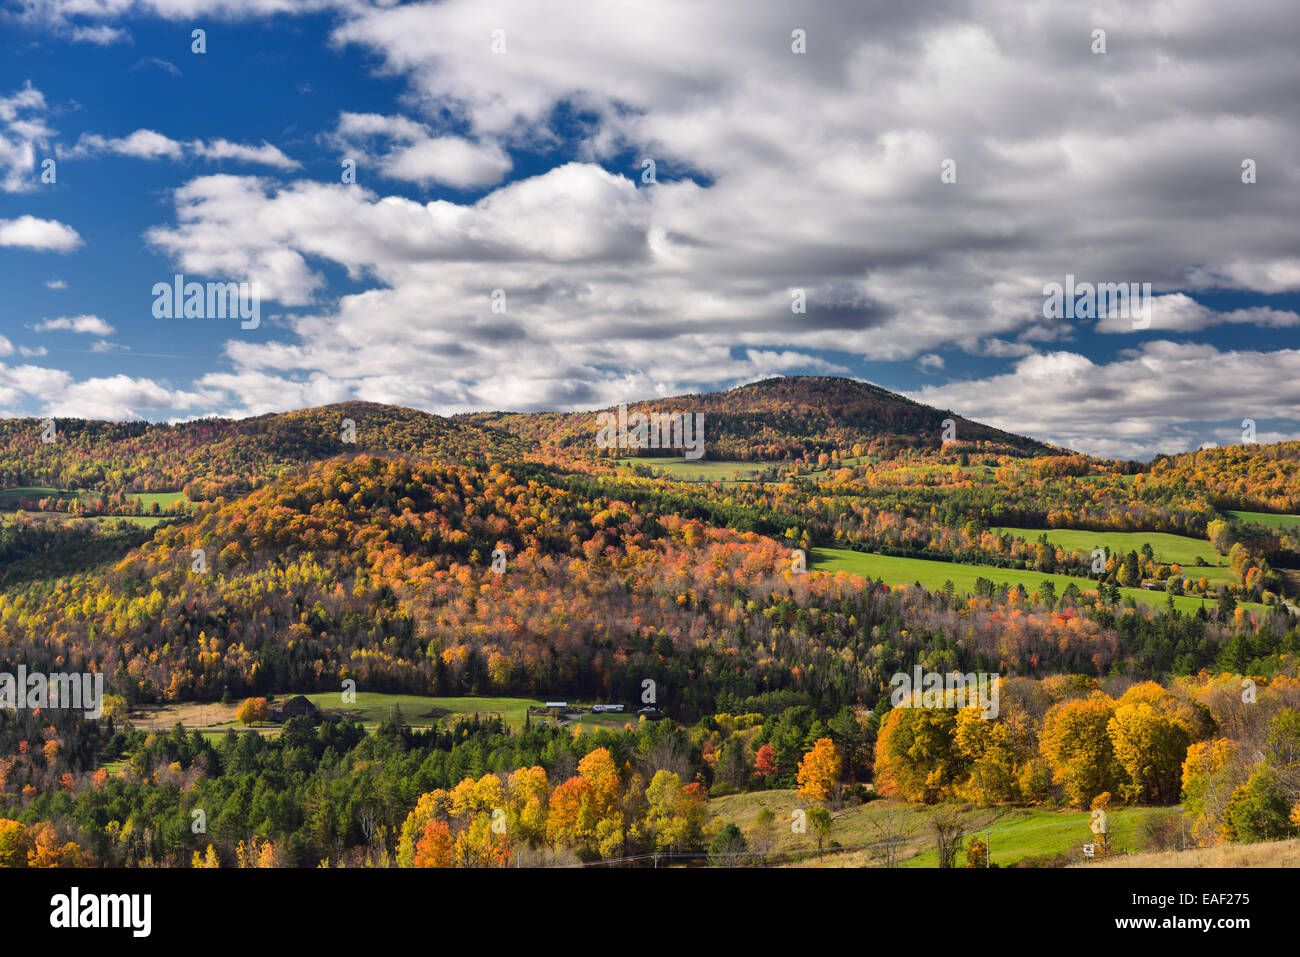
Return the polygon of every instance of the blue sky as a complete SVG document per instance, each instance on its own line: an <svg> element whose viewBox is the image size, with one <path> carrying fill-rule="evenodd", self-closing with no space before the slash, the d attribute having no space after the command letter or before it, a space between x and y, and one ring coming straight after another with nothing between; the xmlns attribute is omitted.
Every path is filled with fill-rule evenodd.
<svg viewBox="0 0 1300 957"><path fill-rule="evenodd" d="M1113 4L1038 3L766 4L757 12L722 3L538 3L370 3L363 0L29 0L0 7L0 414L162 419L258 414L359 397L450 413L481 409L595 408L638 398L719 389L781 373L857 376L982 421L1097 454L1136 457L1240 440L1242 419L1254 419L1260 442L1300 438L1300 140L1294 47L1300 28L1260 1L1233 8L1185 0L1138 12ZM1082 281L1151 283L1151 326L1043 318L1043 287L1070 274ZM180 272L190 280L258 283L261 327L242 330L234 319L156 319L151 288ZM342 159L357 161L356 184L341 182ZM206 53L192 53L192 30L205 30ZM1256 162L1256 183L1241 182L1245 158ZM44 160L55 160L56 182L40 181ZM946 159L955 159L956 182L940 177ZM794 289L806 296L806 312L790 309ZM655 183L643 179L644 158L655 159Z"/></svg>

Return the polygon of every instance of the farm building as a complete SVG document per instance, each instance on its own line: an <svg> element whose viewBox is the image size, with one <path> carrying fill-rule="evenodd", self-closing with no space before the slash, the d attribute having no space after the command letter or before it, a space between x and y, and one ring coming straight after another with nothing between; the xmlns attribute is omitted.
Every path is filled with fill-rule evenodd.
<svg viewBox="0 0 1300 957"><path fill-rule="evenodd" d="M314 720L319 720L319 709L305 696L299 695L290 699L282 705L274 706L270 709L270 716L272 721L280 723L286 722L295 717L306 716Z"/></svg>

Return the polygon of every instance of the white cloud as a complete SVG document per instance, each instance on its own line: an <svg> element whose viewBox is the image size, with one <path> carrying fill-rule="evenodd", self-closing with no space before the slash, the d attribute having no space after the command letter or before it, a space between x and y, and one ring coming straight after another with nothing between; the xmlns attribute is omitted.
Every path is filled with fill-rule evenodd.
<svg viewBox="0 0 1300 957"><path fill-rule="evenodd" d="M1216 311L1181 293L1152 297L1149 331L1160 333L1182 333L1199 331L1217 325L1230 324L1277 328L1300 326L1300 313L1263 307L1242 308L1226 311ZM1096 323L1096 331L1106 333L1130 333L1135 331L1133 318L1121 318L1116 310L1116 315L1105 317Z"/></svg>
<svg viewBox="0 0 1300 957"><path fill-rule="evenodd" d="M92 418L121 421L143 418L145 413L200 406L208 401L206 396L199 393L172 389L152 380L119 375L92 378L79 382L65 382L45 403L42 413L49 416Z"/></svg>
<svg viewBox="0 0 1300 957"><path fill-rule="evenodd" d="M112 154L147 160L164 159L179 161L195 157L218 161L227 159L239 162L271 166L286 170L299 168L302 164L287 156L275 146L265 143L259 146L234 143L221 138L205 142L197 139L186 142L175 140L153 130L139 129L123 138L107 138L98 134L83 134L72 149L60 151L60 158L79 158L104 154Z"/></svg>
<svg viewBox="0 0 1300 957"><path fill-rule="evenodd" d="M97 316L91 315L82 315L75 317L62 317L44 320L34 325L34 330L38 332L53 331L67 331L77 333L105 336L113 334L115 330L113 326Z"/></svg>
<svg viewBox="0 0 1300 957"><path fill-rule="evenodd" d="M0 219L0 247L14 247L45 251L68 252L82 246L82 239L75 229L57 221L40 219L27 214L12 220Z"/></svg>
<svg viewBox="0 0 1300 957"><path fill-rule="evenodd" d="M380 175L391 179L427 185L441 183L462 189L490 186L500 182L512 167L512 160L496 142L475 142L457 135L436 135L424 124L403 117L346 113L341 114L338 126L330 140L345 158L363 159L376 166ZM387 149L377 149L371 143L381 139Z"/></svg>
<svg viewBox="0 0 1300 957"><path fill-rule="evenodd" d="M1300 130L1294 106L1300 67L1271 0L1178 0L1137 7L1063 0L915 4L838 0L812 5L610 0L596 5L576 0L295 5L284 0L42 0L30 7L53 22L117 25L133 16L237 18L326 9L341 11L332 41L373 56L379 72L408 85L398 104L375 113L343 113L325 140L361 158L362 185L204 175L174 192L174 216L147 238L187 271L259 281L264 296L311 312L225 347L233 371L210 385L233 408L311 401L324 394L384 398L443 411L488 407L587 407L615 399L730 384L769 370L818 370L828 349L869 360L926 362L953 349L1018 362L999 387L1029 386L1049 397L1053 382L1100 377L1110 392L1135 395L1109 376L1159 363L1180 381L1171 416L1206 413L1225 367L1270 371L1276 353L1195 348L1175 354L1153 343L1110 364L1080 365L1114 323L1043 321L1042 284L1072 274L1093 282L1150 282L1158 294L1151 330L1163 335L1221 326L1291 330L1295 313L1262 307L1213 312L1193 299L1205 290L1271 293L1300 291L1294 224L1300 219ZM1092 433L1043 407L1043 434L1117 449L1158 442L1140 400L1133 436L1108 430L1124 407L1084 404L1102 423ZM416 202L375 188L382 179L483 190L505 180L515 154L562 165L494 189L474 203ZM224 149L211 140L199 147L160 137L87 144L187 160ZM1102 58L1088 52L1092 23L1122 23L1123 47ZM340 269L363 290L332 298L327 278ZM1259 161L1259 184L1240 183L1242 157ZM807 29L808 53L790 53L791 26ZM655 158L660 182L639 182L643 157ZM957 184L940 183L940 162L957 160ZM504 315L491 311L491 291L501 288L509 300ZM807 293L807 313L791 312L790 289ZM505 30L507 53L491 52L492 30Z"/></svg>
<svg viewBox="0 0 1300 957"><path fill-rule="evenodd" d="M8 97L0 97L0 191L14 193L34 190L38 184L37 168L38 152L46 149L53 132L46 124L45 117L47 107L43 94L28 81L23 87Z"/></svg>
<svg viewBox="0 0 1300 957"><path fill-rule="evenodd" d="M1142 457L1161 452L1185 451L1191 442L1235 432L1221 424L1245 419L1290 421L1292 429L1274 433L1290 439L1300 438L1300 348L1274 351L1221 351L1211 346L1153 340L1118 361L1101 364L1077 353L1055 352L1021 359L1011 372L977 380L951 382L908 392L909 397L932 406L960 410L961 414L1012 432L1032 435L1092 454L1117 457Z"/></svg>

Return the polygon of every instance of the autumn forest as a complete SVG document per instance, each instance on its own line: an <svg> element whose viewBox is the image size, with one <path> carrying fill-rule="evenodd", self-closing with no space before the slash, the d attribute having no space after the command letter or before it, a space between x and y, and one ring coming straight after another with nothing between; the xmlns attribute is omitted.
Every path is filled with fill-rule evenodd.
<svg viewBox="0 0 1300 957"><path fill-rule="evenodd" d="M103 674L102 715L59 706L0 708L0 867L251 867L772 866L838 857L864 865L983 866L976 820L1063 821L1059 847L1029 848L1002 866L1058 865L1097 855L1284 841L1300 834L1300 443L1244 444L1134 462L1099 459L998 430L849 379L796 377L628 406L631 412L703 412L706 454L696 462L670 450L598 447L594 413L478 413L450 418L374 403L348 403L250 419L158 424L0 419L0 672ZM992 675L997 713L894 695L897 674ZM1131 828L1091 827L1099 812Z"/></svg>

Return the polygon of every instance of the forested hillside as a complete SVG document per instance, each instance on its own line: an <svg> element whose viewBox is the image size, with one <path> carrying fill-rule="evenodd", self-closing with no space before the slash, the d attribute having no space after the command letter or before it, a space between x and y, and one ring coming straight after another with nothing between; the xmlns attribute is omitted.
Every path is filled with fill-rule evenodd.
<svg viewBox="0 0 1300 957"><path fill-rule="evenodd" d="M725 392L697 394L628 403L628 413L702 413L705 417L707 440L706 458L761 462L807 459L835 450L891 451L904 448L937 449L943 444L944 420L953 419L956 442L985 450L1021 455L1048 454L1055 450L1039 442L1005 432L915 402L868 383L833 377L787 377L770 379ZM587 413L474 413L456 418L477 425L499 427L520 435L538 446L585 452L591 442L595 412Z"/></svg>
<svg viewBox="0 0 1300 957"><path fill-rule="evenodd" d="M100 720L60 709L0 711L0 862L108 864L485 866L606 861L654 853L771 856L770 822L743 829L708 814L715 798L758 791L786 792L828 829L831 812L879 800L942 811L953 803L1043 810L1183 807L1187 830L1199 844L1290 837L1300 825L1300 631L1295 604L1300 545L1295 476L1296 444L1207 451L1141 466L1074 455L958 420L958 442L940 442L942 414L847 380L795 379L654 403L662 411L704 411L719 455L763 463L748 478L704 471L708 462L649 466L596 455L592 415L439 416L355 403L257 419L164 426L61 422L50 446L34 420L7 421L0 510L0 671L102 672L109 700ZM937 675L990 675L1000 708L899 706L893 680L918 668ZM134 729L141 708L195 708L238 705L243 727L185 725L168 734ZM398 708L377 724L343 703L346 689L439 702L415 729ZM338 705L331 720L271 720L268 702L307 692ZM588 726L525 704L556 700L625 705ZM524 727L445 711L458 700L516 702ZM217 823L198 837L184 823L199 806ZM829 830L770 858L819 852ZM500 809L509 839L487 830Z"/></svg>

